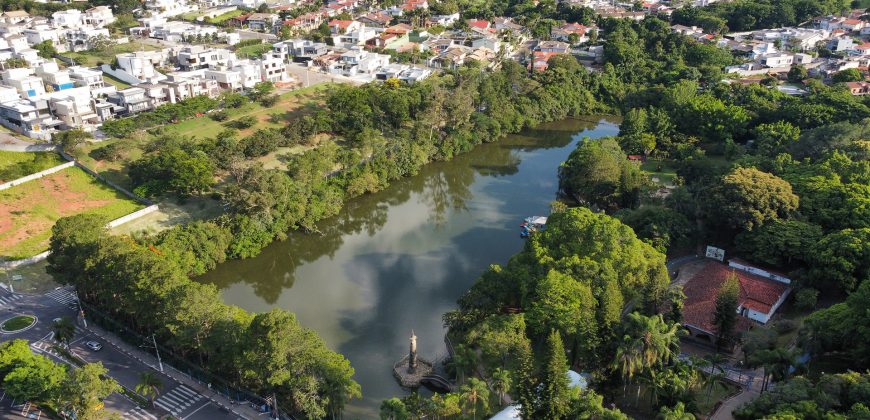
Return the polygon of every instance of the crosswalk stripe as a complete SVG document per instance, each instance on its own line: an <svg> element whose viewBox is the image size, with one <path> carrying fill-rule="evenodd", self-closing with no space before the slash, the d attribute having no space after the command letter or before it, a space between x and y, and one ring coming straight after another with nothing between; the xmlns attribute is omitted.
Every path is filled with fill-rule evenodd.
<svg viewBox="0 0 870 420"><path fill-rule="evenodd" d="M125 413L125 417L138 419L155 420L158 418L141 407L137 407L132 409Z"/></svg>
<svg viewBox="0 0 870 420"><path fill-rule="evenodd" d="M178 415L178 412L164 404L159 399L155 401L155 404L168 411L174 415Z"/></svg>
<svg viewBox="0 0 870 420"><path fill-rule="evenodd" d="M188 397L197 399L201 396L200 395L193 391L189 389L188 389L182 385L179 385L175 390L188 396Z"/></svg>
<svg viewBox="0 0 870 420"><path fill-rule="evenodd" d="M177 407L181 406L185 404L185 401L183 401L179 398L170 394L165 394L162 398L165 403L170 404Z"/></svg>
<svg viewBox="0 0 870 420"><path fill-rule="evenodd" d="M197 397L201 397L201 395L195 391L182 384L177 387L177 389L179 389L188 393L189 394Z"/></svg>

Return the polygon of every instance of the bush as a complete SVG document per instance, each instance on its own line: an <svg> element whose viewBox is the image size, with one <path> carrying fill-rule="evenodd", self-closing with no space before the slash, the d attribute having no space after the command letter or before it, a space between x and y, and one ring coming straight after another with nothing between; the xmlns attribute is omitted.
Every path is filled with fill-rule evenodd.
<svg viewBox="0 0 870 420"><path fill-rule="evenodd" d="M228 127L239 129L244 129L249 128L253 126L257 123L257 119L252 116L245 116L238 119L223 124Z"/></svg>
<svg viewBox="0 0 870 420"><path fill-rule="evenodd" d="M278 95L268 95L261 98L260 97L259 103L264 107L269 107L273 106L277 103L279 99Z"/></svg>
<svg viewBox="0 0 870 420"><path fill-rule="evenodd" d="M222 111L216 111L209 114L209 118L210 118L215 121L222 122L220 121L225 121L229 116L229 114L225 111L220 110Z"/></svg>
<svg viewBox="0 0 870 420"><path fill-rule="evenodd" d="M96 160L106 160L112 162L122 159L125 155L125 151L130 148L131 145L126 141L118 141L93 150L89 155Z"/></svg>
<svg viewBox="0 0 870 420"><path fill-rule="evenodd" d="M799 309L806 310L810 310L816 307L817 299L820 292L813 288L805 288L797 292L795 299L795 304Z"/></svg>
<svg viewBox="0 0 870 420"><path fill-rule="evenodd" d="M798 326L797 322L789 319L781 319L774 324L774 329L780 334L785 334L794 331Z"/></svg>

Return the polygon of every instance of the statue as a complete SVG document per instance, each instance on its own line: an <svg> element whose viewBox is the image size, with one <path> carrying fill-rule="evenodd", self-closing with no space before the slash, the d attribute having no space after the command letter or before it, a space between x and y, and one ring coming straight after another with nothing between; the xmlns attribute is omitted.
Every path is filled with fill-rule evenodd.
<svg viewBox="0 0 870 420"><path fill-rule="evenodd" d="M417 364L417 345L416 340L417 338L412 329L412 333L410 339L410 349L408 363L408 373L412 373L412 374L416 372Z"/></svg>

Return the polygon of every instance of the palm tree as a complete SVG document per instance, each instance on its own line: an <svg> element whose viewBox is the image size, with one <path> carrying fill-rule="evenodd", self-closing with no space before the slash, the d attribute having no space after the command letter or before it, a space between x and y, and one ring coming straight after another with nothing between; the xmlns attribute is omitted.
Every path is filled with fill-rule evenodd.
<svg viewBox="0 0 870 420"><path fill-rule="evenodd" d="M509 371L500 368L496 368L491 377L491 388L498 396L498 404L500 407L503 403L505 394L511 390L511 375Z"/></svg>
<svg viewBox="0 0 870 420"><path fill-rule="evenodd" d="M404 420L408 418L408 412L404 403L398 398L393 397L382 402L380 406L380 419L385 420Z"/></svg>
<svg viewBox="0 0 870 420"><path fill-rule="evenodd" d="M662 407L657 418L660 420L695 420L695 416L691 413L686 411L685 407L683 402L678 402L673 409L666 407Z"/></svg>
<svg viewBox="0 0 870 420"><path fill-rule="evenodd" d="M163 384L159 377L153 371L146 371L139 374L139 381L134 390L141 395L149 399L153 407L156 399L159 394Z"/></svg>
<svg viewBox="0 0 870 420"><path fill-rule="evenodd" d="M54 336L56 340L64 345L64 347L68 349L70 340L74 337L75 327L72 321L67 317L63 317L54 322L53 328Z"/></svg>
<svg viewBox="0 0 870 420"><path fill-rule="evenodd" d="M639 343L626 334L617 348L612 368L619 371L624 381L624 393L627 385L636 374L643 370L643 362Z"/></svg>
<svg viewBox="0 0 870 420"><path fill-rule="evenodd" d="M476 413L478 410L478 406L485 414L488 410L489 391L486 385L486 383L476 378L470 378L468 382L460 389L460 398L464 407L470 407L473 419L476 420Z"/></svg>

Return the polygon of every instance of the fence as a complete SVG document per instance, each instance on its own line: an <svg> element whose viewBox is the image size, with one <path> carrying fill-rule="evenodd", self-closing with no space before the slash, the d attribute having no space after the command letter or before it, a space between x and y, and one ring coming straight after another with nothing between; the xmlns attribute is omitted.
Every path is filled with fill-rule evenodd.
<svg viewBox="0 0 870 420"><path fill-rule="evenodd" d="M228 399L241 404L249 403L258 407L269 405L265 398L260 397L256 393L233 386L230 382L205 370L175 353L167 347L157 343L163 365L202 384L208 384L211 391L221 394ZM102 328L118 337L129 345L135 347L149 347L153 349L152 339L139 334L129 328L109 315L84 302L78 301L79 305L85 312L89 321L95 322ZM280 417L285 420L295 420L292 416L281 410Z"/></svg>
<svg viewBox="0 0 870 420"><path fill-rule="evenodd" d="M16 179L5 183L0 185L0 190L5 190L10 188L32 180L38 179L46 175L51 174L75 165L75 162L68 162L44 170L39 172Z"/></svg>

